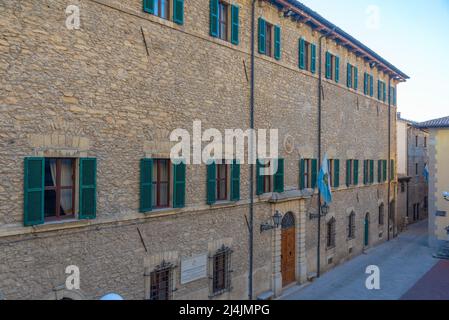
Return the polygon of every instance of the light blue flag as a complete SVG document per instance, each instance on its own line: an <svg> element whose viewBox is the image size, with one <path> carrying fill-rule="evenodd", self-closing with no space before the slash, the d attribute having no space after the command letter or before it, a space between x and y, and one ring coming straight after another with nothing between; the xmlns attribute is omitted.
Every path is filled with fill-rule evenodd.
<svg viewBox="0 0 449 320"><path fill-rule="evenodd" d="M327 155L325 155L322 163L318 178L318 187L321 193L321 196L324 200L326 204L330 204L332 201L332 195L330 181L329 176L329 172Z"/></svg>
<svg viewBox="0 0 449 320"><path fill-rule="evenodd" d="M425 178L426 182L428 182L429 178L429 172L428 165L426 164L423 171L423 174Z"/></svg>

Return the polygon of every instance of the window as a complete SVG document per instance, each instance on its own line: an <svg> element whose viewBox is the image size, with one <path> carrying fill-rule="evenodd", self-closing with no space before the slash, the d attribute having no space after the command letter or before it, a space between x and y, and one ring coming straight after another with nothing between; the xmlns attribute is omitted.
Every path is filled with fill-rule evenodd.
<svg viewBox="0 0 449 320"><path fill-rule="evenodd" d="M424 209L427 210L428 208L428 198L426 195L424 198Z"/></svg>
<svg viewBox="0 0 449 320"><path fill-rule="evenodd" d="M384 226L384 204L382 204L379 206L378 219L378 224L382 226L383 224Z"/></svg>
<svg viewBox="0 0 449 320"><path fill-rule="evenodd" d="M302 38L300 38L299 43L299 67L300 69L309 71L313 73L317 72L316 71L316 45L309 42L308 42Z"/></svg>
<svg viewBox="0 0 449 320"><path fill-rule="evenodd" d="M333 80L338 83L339 81L339 57L332 54L328 52L326 52L326 79Z"/></svg>
<svg viewBox="0 0 449 320"><path fill-rule="evenodd" d="M258 27L258 33L259 53L270 57L274 57L276 60L280 60L281 56L281 31L280 27L276 25L276 26L269 23L262 18L259 18Z"/></svg>
<svg viewBox="0 0 449 320"><path fill-rule="evenodd" d="M225 3L220 1L219 3L218 18L219 27L218 30L218 38L222 39L223 40L228 40L228 4Z"/></svg>
<svg viewBox="0 0 449 320"><path fill-rule="evenodd" d="M347 160L346 178L346 183L347 187L353 185L353 172L354 164L353 160Z"/></svg>
<svg viewBox="0 0 449 320"><path fill-rule="evenodd" d="M353 212L352 211L348 218L348 239L354 239L355 237L355 213Z"/></svg>
<svg viewBox="0 0 449 320"><path fill-rule="evenodd" d="M358 89L358 68L348 63L347 66L347 87L356 90Z"/></svg>
<svg viewBox="0 0 449 320"><path fill-rule="evenodd" d="M415 165L415 175L418 176L419 174L419 165L417 162Z"/></svg>
<svg viewBox="0 0 449 320"><path fill-rule="evenodd" d="M312 188L313 190L316 186L317 176L317 160L315 159L301 159L300 162L300 190Z"/></svg>
<svg viewBox="0 0 449 320"><path fill-rule="evenodd" d="M227 193L228 181L228 165L224 162L226 161L222 161L222 163L216 165L216 169L217 171L216 175L217 179L216 180L216 196L219 201L227 200L227 196L228 192Z"/></svg>
<svg viewBox="0 0 449 320"><path fill-rule="evenodd" d="M266 42L265 40L266 55L271 57L272 55L272 25L268 23L265 24L265 28Z"/></svg>
<svg viewBox="0 0 449 320"><path fill-rule="evenodd" d="M77 212L78 211L78 219L95 219L96 215L96 158L81 158L77 160L73 158L58 158L26 157L24 160L24 226L31 226L43 224L47 221L75 217L75 190L79 191ZM79 184L75 189L76 175L76 167L79 168Z"/></svg>
<svg viewBox="0 0 449 320"><path fill-rule="evenodd" d="M171 300L173 291L173 271L175 267L170 263L164 261L152 271L150 275L151 286L150 291L150 300Z"/></svg>
<svg viewBox="0 0 449 320"><path fill-rule="evenodd" d="M364 77L364 94L373 97L374 93L374 80L373 75L369 74L365 72Z"/></svg>
<svg viewBox="0 0 449 320"><path fill-rule="evenodd" d="M231 272L232 274L231 265L231 257L232 251L230 248L223 246L213 255L212 260L213 265L212 288L212 295L215 296L231 290Z"/></svg>
<svg viewBox="0 0 449 320"><path fill-rule="evenodd" d="M169 0L153 0L155 4L154 5L154 15L158 16L164 19L168 19L169 15L169 9L170 5L169 4Z"/></svg>
<svg viewBox="0 0 449 320"><path fill-rule="evenodd" d="M326 244L328 249L333 248L335 247L336 243L336 238L335 240L336 234L336 222L335 218L332 217L328 223L327 222L326 237Z"/></svg>
<svg viewBox="0 0 449 320"><path fill-rule="evenodd" d="M235 159L232 163L228 164L226 160L215 160L207 165L207 204L212 205L216 203L216 201L240 201L240 166Z"/></svg>
<svg viewBox="0 0 449 320"><path fill-rule="evenodd" d="M378 100L385 102L386 102L386 85L384 81L378 80Z"/></svg>
<svg viewBox="0 0 449 320"><path fill-rule="evenodd" d="M263 182L263 193L268 193L272 192L272 175L268 175L268 174L262 176ZM271 165L271 161L267 161L263 164L261 164L260 168L264 168L265 170L269 170Z"/></svg>
<svg viewBox="0 0 449 320"><path fill-rule="evenodd" d="M424 146L426 149L427 145L427 137L424 137Z"/></svg>
<svg viewBox="0 0 449 320"><path fill-rule="evenodd" d="M44 179L45 183L44 200L44 213L45 221L55 220L65 218L74 218L75 198L75 159L49 158L45 158L45 175Z"/></svg>
<svg viewBox="0 0 449 320"><path fill-rule="evenodd" d="M418 147L419 143L419 137L417 136L415 136L415 146Z"/></svg>
<svg viewBox="0 0 449 320"><path fill-rule="evenodd" d="M171 16L174 23L182 25L184 21L184 0L143 0L143 11L150 14L157 16L163 19L170 20Z"/></svg>
<svg viewBox="0 0 449 320"><path fill-rule="evenodd" d="M374 160L364 160L364 184L373 184L374 182Z"/></svg>
<svg viewBox="0 0 449 320"><path fill-rule="evenodd" d="M168 208L170 204L170 159L153 159L153 176L152 181L153 185L152 192L153 190L152 203L152 208Z"/></svg>

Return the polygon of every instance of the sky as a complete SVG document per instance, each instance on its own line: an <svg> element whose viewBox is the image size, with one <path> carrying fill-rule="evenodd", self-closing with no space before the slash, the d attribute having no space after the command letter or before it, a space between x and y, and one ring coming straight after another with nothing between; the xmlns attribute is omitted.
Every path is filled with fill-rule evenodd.
<svg viewBox="0 0 449 320"><path fill-rule="evenodd" d="M416 121L422 121L449 116L449 0L299 0L304 4L357 39L408 75L410 79L398 85L398 110L403 118Z"/></svg>

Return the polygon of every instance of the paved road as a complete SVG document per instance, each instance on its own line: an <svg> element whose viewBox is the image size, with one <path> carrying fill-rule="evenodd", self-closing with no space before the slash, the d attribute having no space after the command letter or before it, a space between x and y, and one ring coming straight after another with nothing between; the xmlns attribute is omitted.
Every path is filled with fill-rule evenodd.
<svg viewBox="0 0 449 320"><path fill-rule="evenodd" d="M280 299L291 300L398 300L403 296L430 270L437 264L438 260L432 257L433 252L427 245L427 220L411 226L397 238L376 247L346 263L339 266L325 274L308 286L303 288L297 287L292 288ZM365 281L369 275L365 274L366 266L375 265L380 268L380 290L368 290L365 286Z"/></svg>

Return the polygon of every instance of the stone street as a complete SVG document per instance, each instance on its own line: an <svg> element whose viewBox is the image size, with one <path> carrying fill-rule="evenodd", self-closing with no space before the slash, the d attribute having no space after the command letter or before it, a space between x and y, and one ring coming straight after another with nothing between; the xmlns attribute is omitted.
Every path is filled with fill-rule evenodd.
<svg viewBox="0 0 449 320"><path fill-rule="evenodd" d="M427 221L423 221L411 226L398 237L377 247L371 249L358 257L339 266L322 276L306 287L295 287L288 289L281 299L290 300L380 300L416 299L449 299L449 281L444 280L448 278L449 264L445 261L437 260L432 257L433 252L427 245ZM370 275L365 273L366 268L371 265L379 266L380 272L380 290L368 290L365 286L365 281Z"/></svg>

